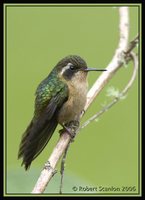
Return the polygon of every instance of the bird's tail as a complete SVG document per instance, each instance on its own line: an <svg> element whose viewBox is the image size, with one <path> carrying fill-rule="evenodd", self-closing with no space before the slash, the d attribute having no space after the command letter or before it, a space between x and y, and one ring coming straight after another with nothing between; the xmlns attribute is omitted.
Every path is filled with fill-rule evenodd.
<svg viewBox="0 0 145 200"><path fill-rule="evenodd" d="M54 117L54 119L48 122L43 128L44 129L39 129L38 126L39 125L35 126L35 124L32 120L22 137L22 138L19 149L18 155L18 159L22 157L23 158L22 165L23 165L24 163L26 171L30 166L32 161L40 154L47 144L51 137L58 123L56 119Z"/></svg>

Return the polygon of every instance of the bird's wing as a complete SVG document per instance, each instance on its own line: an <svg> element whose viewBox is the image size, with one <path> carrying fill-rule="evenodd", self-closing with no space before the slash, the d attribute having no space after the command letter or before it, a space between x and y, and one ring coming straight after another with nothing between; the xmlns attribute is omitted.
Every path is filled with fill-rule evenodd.
<svg viewBox="0 0 145 200"><path fill-rule="evenodd" d="M23 163L21 164L24 164L26 169L31 165L32 160L34 160L41 152L47 144L51 137L58 123L57 120L57 113L59 109L67 99L68 95L68 89L66 85L62 82L54 82L48 81L48 84L45 84L44 80L39 86L37 89L36 93L35 108L35 112L33 120L31 122L23 135L19 151L18 158L23 157Z"/></svg>
<svg viewBox="0 0 145 200"><path fill-rule="evenodd" d="M38 87L36 91L35 107L34 118L34 119L39 120L40 117L42 122L43 120L41 119L46 118L47 118L47 120L50 120L54 114L62 105L67 99L68 97L68 86L63 82L50 76L51 78L50 80L49 77L43 80ZM54 79L51 81L52 77ZM45 116L46 114L46 117Z"/></svg>

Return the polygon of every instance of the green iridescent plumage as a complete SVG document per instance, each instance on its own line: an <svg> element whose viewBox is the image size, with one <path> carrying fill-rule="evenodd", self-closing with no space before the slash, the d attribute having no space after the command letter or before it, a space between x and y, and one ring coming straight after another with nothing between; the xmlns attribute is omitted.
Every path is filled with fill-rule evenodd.
<svg viewBox="0 0 145 200"><path fill-rule="evenodd" d="M18 158L23 157L23 161L22 164L24 164L26 170L30 167L32 160L33 160L39 155L46 145L50 139L58 123L57 119L57 115L59 111L59 109L62 105L67 99L68 95L68 89L67 85L58 78L57 73L55 67L54 69L39 85L36 91L35 107L34 116L31 122L26 130L23 135L19 151Z"/></svg>
<svg viewBox="0 0 145 200"><path fill-rule="evenodd" d="M49 75L49 76L44 79L39 85L36 91L35 96L36 94L35 105L35 110L34 117L38 118L40 114L45 108L48 105L49 101L53 98L54 100L57 95L58 97L56 101L52 103L56 103L59 107L64 101L64 99L66 99L68 95L68 89L67 85L63 82L57 77L57 72L55 68Z"/></svg>

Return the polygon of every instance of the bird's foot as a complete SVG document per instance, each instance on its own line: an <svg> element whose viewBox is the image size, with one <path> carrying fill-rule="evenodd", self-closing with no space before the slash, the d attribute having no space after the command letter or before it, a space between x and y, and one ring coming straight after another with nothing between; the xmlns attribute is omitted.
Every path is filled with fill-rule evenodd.
<svg viewBox="0 0 145 200"><path fill-rule="evenodd" d="M70 128L65 126L66 125L63 125L63 129L59 130L60 136L65 132L67 132L67 134L69 134L71 138L71 142L75 141L74 140L75 134Z"/></svg>
<svg viewBox="0 0 145 200"><path fill-rule="evenodd" d="M65 130L71 137L71 142L75 141L74 140L74 138L76 134L76 130L78 129L79 125L79 121L73 120L75 121L71 121L67 123L64 125L62 125L63 127L64 128L59 131L61 137L61 135Z"/></svg>

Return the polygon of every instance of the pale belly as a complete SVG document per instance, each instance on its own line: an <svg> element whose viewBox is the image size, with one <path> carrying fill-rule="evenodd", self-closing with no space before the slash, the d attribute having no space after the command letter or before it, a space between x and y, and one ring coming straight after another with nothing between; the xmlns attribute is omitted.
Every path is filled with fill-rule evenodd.
<svg viewBox="0 0 145 200"><path fill-rule="evenodd" d="M80 115L83 110L86 103L87 89L87 87L85 86L82 88L79 87L78 91L75 87L75 93L74 90L70 90L72 91L70 94L68 99L64 104L60 110L58 116L58 121L60 124L64 124L74 120L80 121L79 120Z"/></svg>

